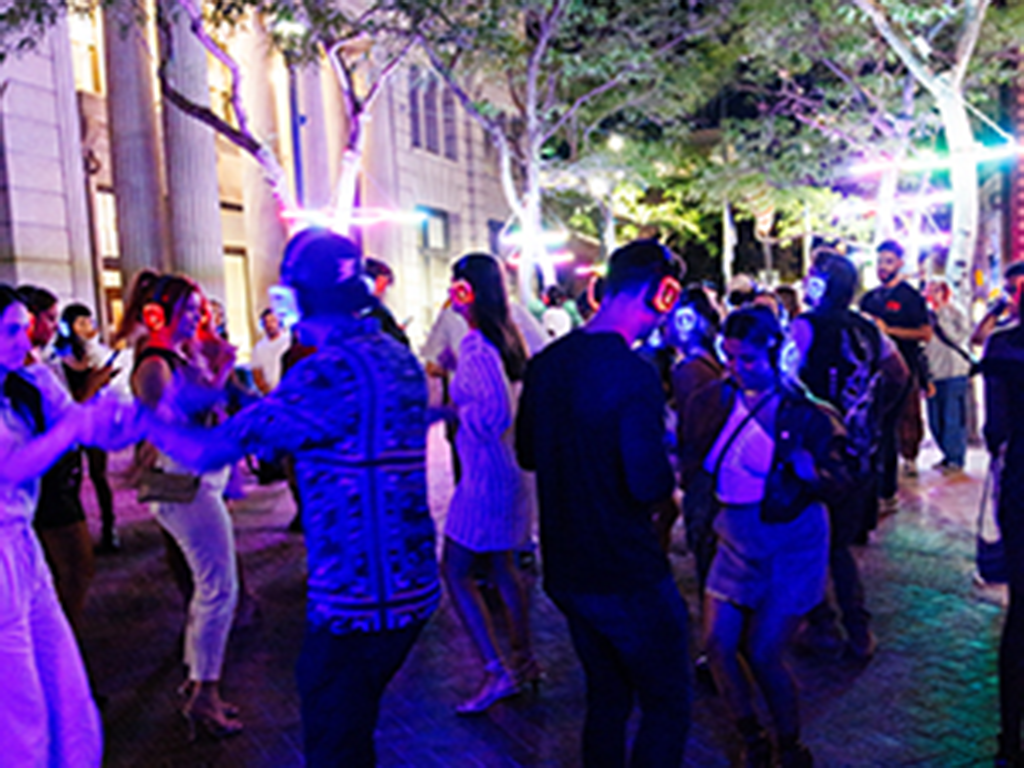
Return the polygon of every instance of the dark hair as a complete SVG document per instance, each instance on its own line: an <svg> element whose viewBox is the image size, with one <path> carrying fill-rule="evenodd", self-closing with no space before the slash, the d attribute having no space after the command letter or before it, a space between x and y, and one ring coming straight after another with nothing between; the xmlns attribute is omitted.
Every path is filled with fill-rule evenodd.
<svg viewBox="0 0 1024 768"><path fill-rule="evenodd" d="M777 365L781 346L784 339L783 331L779 321L771 310L763 306L746 306L732 312L725 320L723 331L724 338L745 341L766 349L774 365Z"/></svg>
<svg viewBox="0 0 1024 768"><path fill-rule="evenodd" d="M267 307L260 312L259 318L261 322L264 322L269 315L274 315L274 311L271 307Z"/></svg>
<svg viewBox="0 0 1024 768"><path fill-rule="evenodd" d="M21 285L16 290L22 304L24 304L32 315L37 315L50 309L57 304L57 297L51 292L44 288L32 285Z"/></svg>
<svg viewBox="0 0 1024 768"><path fill-rule="evenodd" d="M904 249L897 241L890 239L884 241L877 247L876 252L881 253L887 251L892 253L902 261L904 257Z"/></svg>
<svg viewBox="0 0 1024 768"><path fill-rule="evenodd" d="M45 420L42 407L42 398L38 389L31 383L16 372L8 372L3 382L3 393L10 401L14 410L36 435L45 431ZM32 288L32 286L23 286L17 290L6 284L0 283L0 313L4 312L12 305L21 303L28 308L21 288ZM55 297L53 303L39 311L44 311L57 302ZM45 289L36 289L50 295Z"/></svg>
<svg viewBox="0 0 1024 768"><path fill-rule="evenodd" d="M528 357L525 344L519 330L511 321L503 271L499 262L489 254L471 253L460 258L452 267L453 279L465 279L472 287L474 296L473 311L474 319L482 334L498 351L502 359L506 373L510 381L518 381L523 378Z"/></svg>
<svg viewBox="0 0 1024 768"><path fill-rule="evenodd" d="M394 275L393 271L389 265L382 261L371 257L365 257L363 261L363 270L366 275L375 280L380 277L386 277L389 284L394 283Z"/></svg>
<svg viewBox="0 0 1024 768"><path fill-rule="evenodd" d="M73 303L66 306L61 314L61 323L55 345L56 349L63 354L69 352L79 361L84 358L86 350L84 340L80 338L73 328L74 322L83 317L92 318L92 311L82 303Z"/></svg>
<svg viewBox="0 0 1024 768"><path fill-rule="evenodd" d="M290 239L285 249L281 266L281 280L295 291L300 311L306 317L328 317L357 314L371 310L379 304L363 277L362 261L359 247L352 241L332 231L319 228L309 228L298 233Z"/></svg>
<svg viewBox="0 0 1024 768"><path fill-rule="evenodd" d="M1004 276L1004 280L1010 280L1024 275L1024 261L1016 261L1008 266L1005 271Z"/></svg>
<svg viewBox="0 0 1024 768"><path fill-rule="evenodd" d="M610 256L607 276L605 282L605 292L607 296L614 296L620 293L646 287L668 275L682 281L685 270L683 262L664 246L653 240L635 240L619 248Z"/></svg>
<svg viewBox="0 0 1024 768"><path fill-rule="evenodd" d="M775 290L776 295L784 308L789 318L793 319L800 314L799 307L799 296L795 287L791 285L780 285Z"/></svg>
<svg viewBox="0 0 1024 768"><path fill-rule="evenodd" d="M560 307L566 300L567 296L560 286L556 285L551 285L546 290L545 295L548 307Z"/></svg>
<svg viewBox="0 0 1024 768"><path fill-rule="evenodd" d="M813 269L824 277L827 285L826 290L819 303L819 308L823 310L841 310L849 307L853 299L859 280L858 270L851 260L830 249L823 249L816 254L813 264Z"/></svg>
<svg viewBox="0 0 1024 768"><path fill-rule="evenodd" d="M714 342L721 326L721 318L718 312L712 304L704 289L698 285L691 285L686 288L680 298L677 309L687 306L692 307L698 316L704 320L705 326L704 332L698 340L702 347L714 355Z"/></svg>
<svg viewBox="0 0 1024 768"><path fill-rule="evenodd" d="M115 341L130 336L137 325L143 322L143 309L147 304L155 303L163 309L166 321L169 325L191 294L199 291L198 285L188 277L168 274L161 275L151 270L143 270L135 278L119 329L115 335Z"/></svg>

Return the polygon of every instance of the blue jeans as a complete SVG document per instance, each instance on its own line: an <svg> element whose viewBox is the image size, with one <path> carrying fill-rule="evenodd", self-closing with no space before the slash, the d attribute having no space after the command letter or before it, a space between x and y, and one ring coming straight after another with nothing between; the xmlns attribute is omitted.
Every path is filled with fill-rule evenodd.
<svg viewBox="0 0 1024 768"><path fill-rule="evenodd" d="M929 426L943 454L946 463L963 468L966 459L967 437L967 405L966 401L968 382L968 378L964 376L938 380L934 381L935 395L927 400Z"/></svg>
<svg viewBox="0 0 1024 768"><path fill-rule="evenodd" d="M642 716L629 763L633 767L667 768L681 765L690 724L691 691L687 609L671 577L642 589L605 594L584 594L572 592L548 592L567 620L574 646L587 677L587 709L583 737L583 765L587 768L618 768L626 765L626 726L636 695Z"/></svg>
<svg viewBox="0 0 1024 768"><path fill-rule="evenodd" d="M297 669L298 686L300 694L306 764L310 768L372 768L376 763L374 736L379 714L379 707L385 688L404 662L425 624L418 622L402 629L371 633L335 634L325 629L308 627Z"/></svg>

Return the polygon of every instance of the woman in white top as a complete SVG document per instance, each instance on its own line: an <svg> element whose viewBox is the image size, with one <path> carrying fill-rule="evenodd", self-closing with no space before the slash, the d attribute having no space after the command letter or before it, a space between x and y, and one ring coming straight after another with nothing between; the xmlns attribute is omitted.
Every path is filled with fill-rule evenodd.
<svg viewBox="0 0 1024 768"><path fill-rule="evenodd" d="M0 666L5 680L0 696L0 763L13 766L99 766L102 758L101 726L75 638L57 599L50 573L31 523L39 492L39 477L72 446L78 443L112 449L123 447L139 437L133 407L108 397L83 406L75 405L43 366L30 373L22 368L31 345L28 334L31 316L13 289L0 284L0 554Z"/></svg>
<svg viewBox="0 0 1024 768"><path fill-rule="evenodd" d="M452 306L466 321L471 329L460 345L458 368L450 389L458 417L457 447L464 469L450 505L445 531L443 574L457 612L485 664L486 677L478 693L456 708L460 714L480 713L501 699L516 694L521 683L536 683L542 675L533 654L528 621L526 592L514 562L513 552L527 541L530 529L529 506L517 502L524 483L514 457L512 434L518 385L525 371L527 356L525 345L510 316L501 266L491 255L469 254L453 265ZM479 566L486 566L508 610L512 654L511 667L505 661L496 640L493 624L475 579Z"/></svg>
<svg viewBox="0 0 1024 768"><path fill-rule="evenodd" d="M237 708L221 699L220 682L225 652L238 598L238 579L232 522L223 499L229 469L225 467L196 477L191 500L171 500L169 493L151 501L151 509L158 522L179 546L190 570L194 586L185 630L184 661L189 677L180 690L189 697L182 710L194 738L196 725L217 739L239 733L243 728ZM149 408L165 407L173 410L177 420L207 424L214 405L223 398L225 383L232 369L234 348L208 334L200 340L203 298L198 286L186 277L144 272L137 277L120 335L130 335L135 324L144 324L149 333L145 345L135 356L132 386L139 400ZM139 465L174 475L189 475L188 470L148 445L138 455Z"/></svg>

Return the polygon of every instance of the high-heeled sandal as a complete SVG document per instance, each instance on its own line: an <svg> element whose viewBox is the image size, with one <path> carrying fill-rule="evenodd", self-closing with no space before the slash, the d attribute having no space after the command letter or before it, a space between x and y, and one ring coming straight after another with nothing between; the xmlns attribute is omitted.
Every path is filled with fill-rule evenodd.
<svg viewBox="0 0 1024 768"><path fill-rule="evenodd" d="M196 742L199 732L215 740L221 740L241 733L244 728L242 721L228 715L226 711L222 711L221 717L205 712L197 712L188 705L180 711L186 722L189 743Z"/></svg>
<svg viewBox="0 0 1024 768"><path fill-rule="evenodd" d="M240 714L239 706L221 699L221 707L225 716L232 719L237 719ZM179 697L188 699L191 698L195 685L195 681L189 680L185 680L178 688L176 692Z"/></svg>
<svg viewBox="0 0 1024 768"><path fill-rule="evenodd" d="M529 687L536 693L542 682L546 682L547 678L547 673L534 656L531 655L520 659L514 664L514 670L513 674L520 688Z"/></svg>
<svg viewBox="0 0 1024 768"><path fill-rule="evenodd" d="M460 715L474 715L482 713L501 700L517 695L520 691L517 682L506 669L501 660L488 663L485 667L486 677L481 689L474 696L458 705L455 712Z"/></svg>

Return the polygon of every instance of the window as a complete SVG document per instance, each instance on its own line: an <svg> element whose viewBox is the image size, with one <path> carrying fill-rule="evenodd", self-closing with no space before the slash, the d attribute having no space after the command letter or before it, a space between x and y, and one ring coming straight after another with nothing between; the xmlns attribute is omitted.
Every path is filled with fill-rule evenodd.
<svg viewBox="0 0 1024 768"><path fill-rule="evenodd" d="M248 362L252 344L250 325L251 310L247 260L244 248L230 246L225 248L224 257L225 303L226 320L231 342L238 348L240 362Z"/></svg>
<svg viewBox="0 0 1024 768"><path fill-rule="evenodd" d="M436 78L430 77L424 91L424 101L423 106L425 147L428 151L436 154L440 152L438 116L438 84Z"/></svg>
<svg viewBox="0 0 1024 768"><path fill-rule="evenodd" d="M487 220L488 234L488 241L491 254L498 255L501 251L501 234L505 226L505 222L494 219Z"/></svg>
<svg viewBox="0 0 1024 768"><path fill-rule="evenodd" d="M416 210L424 215L420 233L420 248L424 250L439 251L447 251L449 247L449 217L447 212L419 205Z"/></svg>
<svg viewBox="0 0 1024 768"><path fill-rule="evenodd" d="M415 66L411 66L409 74L409 110L410 126L411 146L417 148L422 146L420 115L419 72L419 68Z"/></svg>
<svg viewBox="0 0 1024 768"><path fill-rule="evenodd" d="M444 134L444 154L446 158L454 161L458 161L457 132L457 123L455 103L455 98L450 89L445 88L442 98L442 107Z"/></svg>

